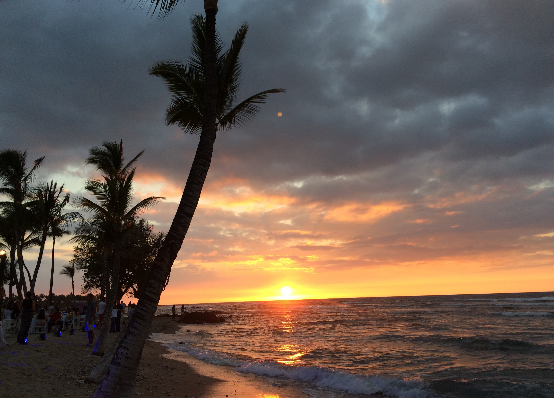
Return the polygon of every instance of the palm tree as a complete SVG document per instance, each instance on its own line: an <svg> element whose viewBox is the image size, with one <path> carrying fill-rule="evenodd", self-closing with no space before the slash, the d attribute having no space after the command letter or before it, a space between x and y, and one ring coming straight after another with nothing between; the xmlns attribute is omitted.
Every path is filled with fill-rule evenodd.
<svg viewBox="0 0 554 398"><path fill-rule="evenodd" d="M218 89L218 54L215 25L217 10L217 0L204 0L205 17L204 32L198 32L198 39L202 39L203 49L193 49L193 60L187 69L183 67L182 71L191 73L191 78L204 79L194 87L204 86L202 93L193 93L189 97L186 90L180 91L178 81L173 82L164 77L173 95L173 100L168 112L166 120L172 124L177 124L184 128L186 132L191 132L191 127L198 126L197 122L189 122L188 118L194 116L197 121L200 114L202 122L199 143L177 211L166 237L156 257L147 282L133 315L106 374L94 394L94 398L113 397L132 397L136 375L142 352L161 294L168 281L172 266L182 245L198 203L203 186L210 166L217 129L229 127L251 118L257 111L257 104L263 103L265 99L264 93L252 97L249 104L239 105L235 114L226 110L230 108L228 98L232 102L237 89L227 88ZM238 88L240 73L237 53L237 60L232 73L229 68L222 76L230 78L235 75L234 82ZM241 51L236 36L231 47L236 44L237 50L230 49L228 53ZM230 96L226 99L219 100L218 96L226 93ZM181 102L185 110L181 113L177 106ZM201 101L202 107L196 107L197 112L191 112ZM273 91L269 90L265 94L285 91L281 90ZM230 68L232 62L230 57L227 62ZM171 7L178 1L169 1ZM175 70L180 70L179 65L175 64ZM157 72L156 65L151 72ZM218 104L220 109L224 113L218 113ZM186 86L186 77L182 81ZM161 2L155 1L156 6Z"/></svg>
<svg viewBox="0 0 554 398"><path fill-rule="evenodd" d="M64 190L63 184L58 188L57 183L51 181L50 183L42 184L34 190L34 207L36 219L40 221L40 229L41 237L39 249L39 254L33 275L30 281L30 291L34 293L36 281L44 252L45 244L51 228L53 220L61 210L69 201L69 192L62 198L60 198Z"/></svg>
<svg viewBox="0 0 554 398"><path fill-rule="evenodd" d="M0 193L9 197L12 201L0 202L0 208L14 213L14 236L17 259L19 267L19 276L17 286L18 296L22 300L22 289L26 294L27 288L23 271L24 266L23 255L24 234L27 229L29 219L28 215L27 202L30 196L30 184L33 180L35 171L39 168L43 161L44 157L35 160L33 165L29 171L26 164L27 152L10 149L0 151L0 181L4 184L0 189Z"/></svg>
<svg viewBox="0 0 554 398"><path fill-rule="evenodd" d="M70 265L65 265L60 272L60 275L65 275L71 278L72 286L72 294L74 297L74 278L76 270L74 263L70 263Z"/></svg>
<svg viewBox="0 0 554 398"><path fill-rule="evenodd" d="M172 95L172 101L166 113L166 124L178 124L185 133L195 134L201 131L204 104L202 100L204 95L205 69L202 60L205 54L206 32L206 20L200 15L196 15L191 20L193 35L192 57L186 66L178 62L158 62L150 70L150 74L162 77L165 81ZM272 89L260 92L250 97L233 107L240 86L241 68L239 58L249 26L245 22L236 33L229 50L223 53L223 48L221 40L216 32L216 56L217 86L216 126L218 130L227 130L237 125L241 125L255 116L260 110L258 105L265 103L268 94L285 92L283 89Z"/></svg>
<svg viewBox="0 0 554 398"><path fill-rule="evenodd" d="M96 198L96 202L84 197L78 198L78 203L82 209L91 213L96 220L103 236L113 243L110 248L113 260L111 269L104 269L105 274L111 275L111 285L106 294L106 313L111 313L119 281L121 251L126 235L130 229L136 216L159 201L163 197L147 197L132 207L133 193L132 184L135 173L133 166L143 152L141 152L125 165L122 140L119 144L115 142L105 142L101 148L95 147L90 150L87 163L95 165L102 173L103 180L88 180L84 188ZM109 330L109 322L104 322L102 326L93 351L94 355L103 355L104 351L106 338Z"/></svg>
<svg viewBox="0 0 554 398"><path fill-rule="evenodd" d="M74 221L81 217L80 212L73 212L61 213L68 202L69 198L69 194L66 195L67 201L66 200L59 202L52 213L52 217L50 221L50 229L48 235L52 237L51 273L49 293L49 304L52 305L53 299L53 283L55 267L55 250L56 238L60 238L70 233L67 227Z"/></svg>

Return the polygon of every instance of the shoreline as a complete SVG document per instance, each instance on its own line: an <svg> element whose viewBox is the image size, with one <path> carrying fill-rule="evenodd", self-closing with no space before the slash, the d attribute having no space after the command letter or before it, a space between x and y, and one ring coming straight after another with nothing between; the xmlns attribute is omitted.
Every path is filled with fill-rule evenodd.
<svg viewBox="0 0 554 398"><path fill-rule="evenodd" d="M52 333L48 334L46 340L40 341L37 334L31 334L27 345L16 344L16 335L10 335L5 338L9 345L0 348L0 389L2 398L40 398L86 396L92 396L97 384L87 384L83 380L102 358L92 355L92 348L86 345L88 341L86 332L76 331L73 336L65 332L59 337ZM276 382L260 376L239 373L228 367L209 364L187 354L170 350L161 344L148 339L145 344L138 370L135 391L136 396L154 397L205 398L229 397L248 398L306 398L310 396L302 392L302 388L289 381ZM168 317L155 317L149 333L172 334L179 330L181 325L173 321ZM114 343L116 334L109 333L107 345Z"/></svg>
<svg viewBox="0 0 554 398"><path fill-rule="evenodd" d="M187 353L172 350L159 343L148 340L149 343L156 344L166 352L161 355L165 360L185 364L197 375L210 381L206 385L201 395L192 395L196 398L203 397L215 398L220 397L255 398L307 398L311 396L303 392L303 388L296 382L289 380L281 380L271 379L261 376L245 373L240 373L227 366L209 364ZM151 333L173 334L185 326L189 328L195 325L181 324L173 321L167 316L159 316L158 327L152 328ZM317 397L324 398L324 394ZM338 395L332 395L338 398Z"/></svg>
<svg viewBox="0 0 554 398"><path fill-rule="evenodd" d="M0 348L0 389L2 398L27 398L76 397L91 397L97 385L84 383L84 379L101 358L92 354L92 348L86 345L88 341L86 332L76 331L74 335L70 335L65 331L60 338L51 332L44 341L38 339L39 334L30 334L28 345L17 345L15 335L6 336L6 340L9 345ZM158 397L162 395L166 397L211 397L207 393L210 386L217 382L216 379L198 374L186 363L165 357L171 351L156 342L146 340L138 370L135 392L138 396ZM180 328L176 325L172 325L157 316L153 321L151 332L162 333L172 333ZM109 333L107 345L115 341L116 334Z"/></svg>

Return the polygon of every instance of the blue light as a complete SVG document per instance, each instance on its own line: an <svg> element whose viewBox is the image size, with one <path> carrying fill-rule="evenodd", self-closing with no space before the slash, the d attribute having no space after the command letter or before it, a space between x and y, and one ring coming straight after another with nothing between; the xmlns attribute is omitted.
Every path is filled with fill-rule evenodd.
<svg viewBox="0 0 554 398"><path fill-rule="evenodd" d="M28 338L25 338L23 344L27 344L28 342Z"/></svg>
<svg viewBox="0 0 554 398"><path fill-rule="evenodd" d="M62 331L60 330L57 335L59 337L61 337L62 333Z"/></svg>

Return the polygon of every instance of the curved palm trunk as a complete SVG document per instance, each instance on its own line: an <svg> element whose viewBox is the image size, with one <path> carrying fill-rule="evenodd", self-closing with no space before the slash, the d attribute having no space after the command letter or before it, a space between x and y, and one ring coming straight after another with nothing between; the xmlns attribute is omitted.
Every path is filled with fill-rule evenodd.
<svg viewBox="0 0 554 398"><path fill-rule="evenodd" d="M216 60L215 51L215 28L217 8L217 0L205 0L206 22L206 86L204 102L204 117L201 136L192 166L177 211L167 235L160 249L152 266L148 280L127 328L104 378L93 395L94 398L122 397L131 397L133 394L137 371L145 341L148 335L157 307L162 292L170 275L171 268L182 245L198 203L200 196L211 162L216 133L217 80L215 64Z"/></svg>
<svg viewBox="0 0 554 398"><path fill-rule="evenodd" d="M45 245L47 237L48 228L47 226L43 228L40 247L39 252L38 258L32 278L30 278L30 289L31 293L34 293L34 289L36 282L36 281L44 252Z"/></svg>
<svg viewBox="0 0 554 398"><path fill-rule="evenodd" d="M96 365L85 379L85 383L98 383L101 381L110 365L117 348L120 342L124 336L124 333L129 324L127 323L123 328L123 329L112 346L108 349L106 353L98 364Z"/></svg>
<svg viewBox="0 0 554 398"><path fill-rule="evenodd" d="M16 248L16 244L13 244L10 249L10 274L9 295L9 299L12 300L13 298L13 287L14 285L18 286L18 280L16 270L15 258Z"/></svg>
<svg viewBox="0 0 554 398"><path fill-rule="evenodd" d="M19 226L16 217L15 226L15 233L16 247L17 261L19 273L19 277L16 285L18 296L19 301L23 300L22 288L26 294L27 288L26 290L25 278L23 272L23 264L22 243L19 237Z"/></svg>
<svg viewBox="0 0 554 398"><path fill-rule="evenodd" d="M52 249L52 253L51 262L52 260L51 273L50 283L49 294L49 304L52 305L53 299L53 286L54 272L54 268L55 260L54 262L55 242L55 237L53 234L52 239L53 237ZM73 285L73 277L72 279L72 287Z"/></svg>
<svg viewBox="0 0 554 398"><path fill-rule="evenodd" d="M119 282L120 258L120 245L117 241L114 246L114 259L113 266L111 271L112 275L111 286L107 291L106 297L105 318L100 329L100 331L93 350L93 355L103 356L104 354L106 342L110 327L111 322L111 313L114 306L114 302ZM110 272L109 267L105 266L104 270L105 274Z"/></svg>
<svg viewBox="0 0 554 398"><path fill-rule="evenodd" d="M27 293L27 286L24 271L26 267L24 263L22 249L22 245L21 243L18 247L17 252L17 257L19 268L19 282L18 295L21 295L20 300L24 299L23 298L22 293L25 294ZM29 277L30 275L28 270L27 268L27 273Z"/></svg>
<svg viewBox="0 0 554 398"><path fill-rule="evenodd" d="M27 274L28 280L31 280L31 275L29 270L25 264L23 260L23 266Z"/></svg>
<svg viewBox="0 0 554 398"><path fill-rule="evenodd" d="M109 271L106 248L103 249L102 257L104 273L103 276L103 283L101 287L101 297L105 298L106 297L106 293L109 288Z"/></svg>

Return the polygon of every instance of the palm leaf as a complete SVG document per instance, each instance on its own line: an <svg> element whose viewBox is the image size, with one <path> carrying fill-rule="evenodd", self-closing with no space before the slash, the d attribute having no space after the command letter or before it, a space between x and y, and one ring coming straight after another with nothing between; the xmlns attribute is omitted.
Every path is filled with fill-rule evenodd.
<svg viewBox="0 0 554 398"><path fill-rule="evenodd" d="M200 72L203 77L204 75L204 63L206 44L206 24L204 16L197 14L191 18L192 36L192 50L191 48L192 55L189 59L189 65ZM220 55L223 48L223 43L217 31L216 30L215 45L215 50L216 60L220 60Z"/></svg>
<svg viewBox="0 0 554 398"><path fill-rule="evenodd" d="M219 87L218 100L219 104L218 109L222 113L227 112L230 108L238 92L240 83L240 78L242 70L240 63L239 56L248 30L248 26L245 22L237 31L229 49L221 58L221 65L218 71L218 89Z"/></svg>
<svg viewBox="0 0 554 398"><path fill-rule="evenodd" d="M171 103L166 112L166 122L168 125L173 124L177 124L185 133L194 134L201 132L202 122L202 108L200 108L193 102L184 97L180 97L178 98L174 98Z"/></svg>
<svg viewBox="0 0 554 398"><path fill-rule="evenodd" d="M151 207L160 201L165 199L165 197L149 197L142 200L134 206L126 213L125 218L127 220L129 220L135 217L142 212L147 209Z"/></svg>
<svg viewBox="0 0 554 398"><path fill-rule="evenodd" d="M222 117L218 121L220 129L228 130L235 125L241 125L250 120L259 112L260 108L257 104L262 104L266 102L268 94L275 93L283 93L287 91L284 89L271 89L256 94L243 101Z"/></svg>
<svg viewBox="0 0 554 398"><path fill-rule="evenodd" d="M200 73L189 65L185 66L181 63L176 61L161 61L163 62L158 62L151 67L149 71L150 75L158 76L164 79L169 90L175 96L192 96L197 95L197 87L195 87L193 83L197 78L192 75Z"/></svg>

